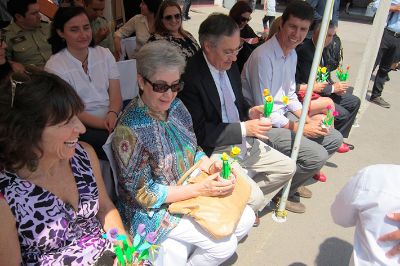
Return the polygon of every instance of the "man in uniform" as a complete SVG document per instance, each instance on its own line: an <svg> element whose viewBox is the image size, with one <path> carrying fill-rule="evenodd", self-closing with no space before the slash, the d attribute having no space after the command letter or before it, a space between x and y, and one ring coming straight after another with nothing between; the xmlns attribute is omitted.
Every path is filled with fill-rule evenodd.
<svg viewBox="0 0 400 266"><path fill-rule="evenodd" d="M13 18L13 22L6 28L7 57L14 71L24 71L24 66L29 65L34 65L42 68L51 55L51 46L47 41L50 35L50 25L46 23L41 22L39 10L39 5L36 0L14 0L8 2L8 11Z"/></svg>
<svg viewBox="0 0 400 266"><path fill-rule="evenodd" d="M113 54L115 50L114 47L114 41L113 37L114 31L113 25L105 18L103 14L105 7L105 0L84 0L85 8L89 16L93 34L93 38L96 45L99 45L105 48L108 48Z"/></svg>

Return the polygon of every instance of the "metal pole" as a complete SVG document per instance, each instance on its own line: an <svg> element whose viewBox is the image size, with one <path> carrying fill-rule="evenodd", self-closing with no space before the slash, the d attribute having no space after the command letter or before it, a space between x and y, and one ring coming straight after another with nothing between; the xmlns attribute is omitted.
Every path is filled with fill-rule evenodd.
<svg viewBox="0 0 400 266"><path fill-rule="evenodd" d="M307 89L305 97L303 102L303 106L301 115L300 119L298 123L298 128L295 139L291 155L291 159L295 161L297 160L300 144L301 138L303 134L304 126L308 112L308 109L310 102L314 84L316 79L317 69L320 64L322 53L324 46L325 38L327 33L332 12L333 8L334 0L327 0L322 21L319 35L314 56L311 70L307 85ZM291 184L291 180L290 179L283 189L283 193L280 201L278 210L276 210L272 217L274 221L281 223L285 222L286 220L287 213L285 209L286 203L288 197Z"/></svg>

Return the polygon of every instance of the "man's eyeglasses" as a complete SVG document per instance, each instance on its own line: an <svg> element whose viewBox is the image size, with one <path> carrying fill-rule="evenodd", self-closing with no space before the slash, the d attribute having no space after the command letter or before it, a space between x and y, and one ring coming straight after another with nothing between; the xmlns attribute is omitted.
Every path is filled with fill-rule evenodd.
<svg viewBox="0 0 400 266"><path fill-rule="evenodd" d="M253 18L251 17L247 17L249 18L245 17L242 16L241 19L242 22L248 22Z"/></svg>
<svg viewBox="0 0 400 266"><path fill-rule="evenodd" d="M144 80L149 83L152 87L154 92L163 93L167 92L170 88L172 92L178 92L182 91L184 84L184 82L182 81L178 82L180 83L170 85L166 84L153 83L148 79L144 77L143 78Z"/></svg>
<svg viewBox="0 0 400 266"><path fill-rule="evenodd" d="M181 16L182 18L181 14L176 14L172 15L168 15L164 17L163 18L163 19L168 21L172 21L173 18L175 18L175 20L181 20Z"/></svg>
<svg viewBox="0 0 400 266"><path fill-rule="evenodd" d="M239 51L243 48L243 44L241 44L237 49L233 50L223 51L226 56L234 56L238 55Z"/></svg>

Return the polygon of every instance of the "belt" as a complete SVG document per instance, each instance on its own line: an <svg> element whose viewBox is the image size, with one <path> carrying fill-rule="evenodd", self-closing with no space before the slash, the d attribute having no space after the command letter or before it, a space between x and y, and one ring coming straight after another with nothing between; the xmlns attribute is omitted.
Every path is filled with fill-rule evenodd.
<svg viewBox="0 0 400 266"><path fill-rule="evenodd" d="M400 38L400 32L395 32L386 28L386 31L390 34L396 38Z"/></svg>

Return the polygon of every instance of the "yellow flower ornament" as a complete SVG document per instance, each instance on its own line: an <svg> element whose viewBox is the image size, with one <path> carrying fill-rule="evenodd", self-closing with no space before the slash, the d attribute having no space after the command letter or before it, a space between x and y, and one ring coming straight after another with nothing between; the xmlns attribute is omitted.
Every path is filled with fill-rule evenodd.
<svg viewBox="0 0 400 266"><path fill-rule="evenodd" d="M289 101L289 97L287 96L283 96L282 98L282 102L286 105L288 105Z"/></svg>
<svg viewBox="0 0 400 266"><path fill-rule="evenodd" d="M239 147L235 146L231 149L230 156L232 158L233 158L239 155L241 151L241 149Z"/></svg>

